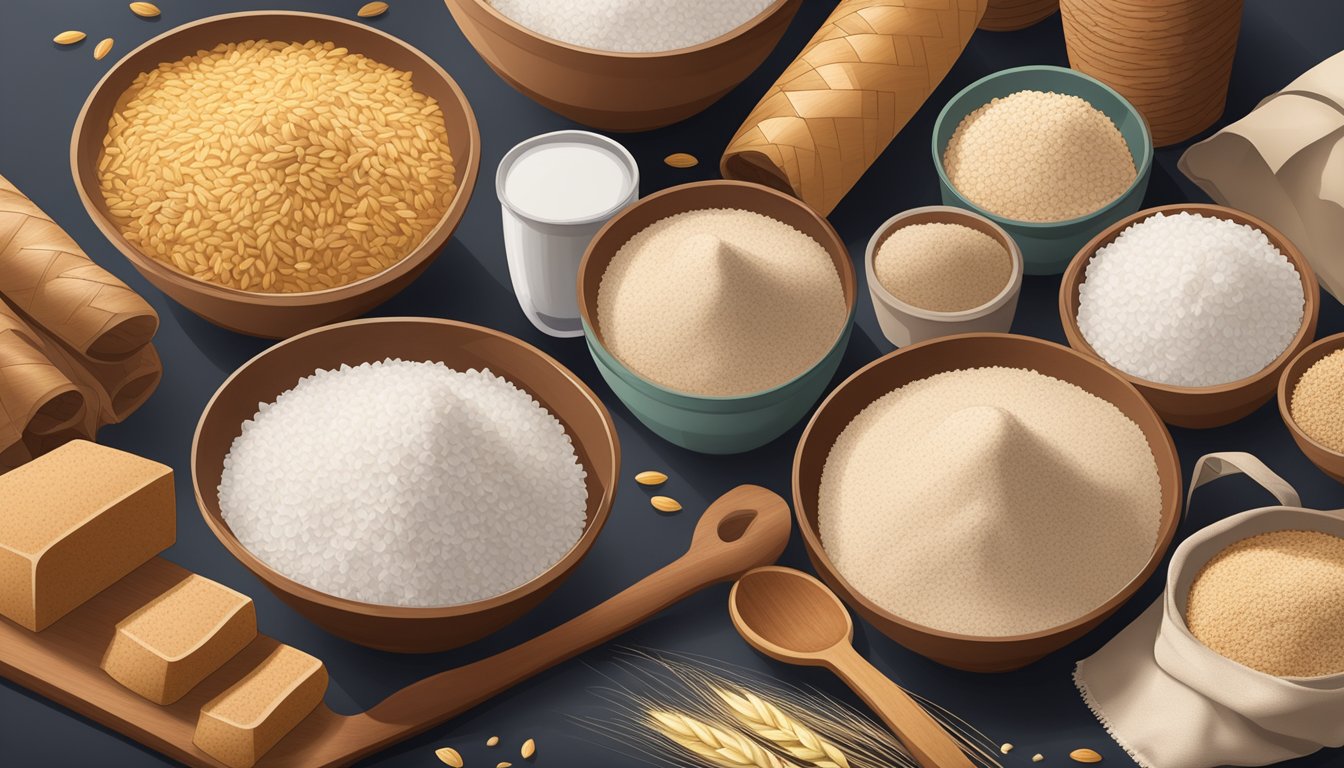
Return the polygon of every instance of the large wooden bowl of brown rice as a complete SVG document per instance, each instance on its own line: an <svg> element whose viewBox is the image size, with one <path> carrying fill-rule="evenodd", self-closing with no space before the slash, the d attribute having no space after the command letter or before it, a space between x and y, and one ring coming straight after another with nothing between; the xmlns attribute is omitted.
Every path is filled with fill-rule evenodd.
<svg viewBox="0 0 1344 768"><path fill-rule="evenodd" d="M283 338L314 327L356 317L396 294L428 267L466 211L479 167L480 135L470 105L454 80L424 53L381 31L349 20L309 13L264 11L213 16L175 28L144 43L114 65L91 93L75 123L70 152L75 185L95 224L148 281L185 307L220 327L262 337ZM199 119L182 128L193 135L194 158L171 146L164 162L145 162L145 144L157 137L173 138L168 118L135 100L148 88L180 89L182 102L214 118L226 111L212 105L223 93L196 78L181 88L172 83L174 62L202 69L200 58L213 55L211 64L226 79L261 78L250 88L272 111L284 93L280 107L291 105L299 120L355 120L377 162L373 169L358 147L340 145L352 133L298 123L299 141L276 147L255 125L222 121L212 136ZM175 188L183 163L221 166L236 176L252 177L234 152L252 152L261 169L255 176L232 184L202 185L199 165L194 184ZM269 60L235 72L228 59L235 47L245 55L270 42ZM391 236L375 238L357 229L390 207ZM144 120L158 123L138 137L139 147L128 146L124 127L111 121ZM291 163L294 172L291 184L269 172L268 165ZM388 130L414 122L411 147ZM321 81L308 86L309 93L327 97L294 95L316 71ZM299 65L286 83L281 72L292 58ZM412 110L429 109L426 131ZM285 127L273 111L266 116L270 128ZM348 99L330 94L345 93L345 82L360 92ZM291 90L267 90L266 82L282 82ZM355 220L348 237L332 221L344 226ZM303 195L320 182L326 192ZM297 158L276 155L297 148ZM135 149L138 162L123 161ZM124 155L109 158L109 147Z"/></svg>

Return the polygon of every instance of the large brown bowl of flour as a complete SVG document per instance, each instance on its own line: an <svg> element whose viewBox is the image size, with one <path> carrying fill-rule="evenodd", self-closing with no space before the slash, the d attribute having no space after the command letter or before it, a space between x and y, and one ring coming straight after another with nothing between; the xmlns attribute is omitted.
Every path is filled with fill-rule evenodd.
<svg viewBox="0 0 1344 768"><path fill-rule="evenodd" d="M964 334L912 345L880 358L852 375L827 397L808 424L795 455L793 485L795 508L809 556L821 578L868 621L899 643L942 664L971 671L994 672L1022 668L1084 635L1125 603L1154 572L1172 543L1180 516L1182 487L1179 459L1166 426L1137 389L1100 363L1062 346L1034 338L1004 334ZM869 540L894 544L856 543L854 518L871 500ZM902 392L901 433L889 432L891 407L896 391ZM1127 516L1124 524L1092 519L1099 504ZM865 477L901 477L917 470L919 477L867 489ZM908 523L897 506L907 501L932 514ZM900 436L889 452L873 453L872 435ZM898 550L914 542L929 562L916 566ZM1036 387L1059 394L1061 404L1036 402ZM850 514L848 545L836 519ZM859 447L851 426L867 435L867 454ZM910 410L930 402L938 413Z"/></svg>

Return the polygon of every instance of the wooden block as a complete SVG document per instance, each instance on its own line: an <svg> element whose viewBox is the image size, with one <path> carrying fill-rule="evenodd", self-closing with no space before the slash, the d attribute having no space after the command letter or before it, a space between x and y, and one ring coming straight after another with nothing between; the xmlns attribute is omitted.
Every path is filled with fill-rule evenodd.
<svg viewBox="0 0 1344 768"><path fill-rule="evenodd" d="M102 669L127 688L160 705L175 702L251 642L257 635L255 608L250 598L209 579L192 574L117 624L116 633L101 663Z"/></svg>
<svg viewBox="0 0 1344 768"><path fill-rule="evenodd" d="M0 614L33 631L41 631L74 608L93 597L171 545L175 539L175 506L172 470L164 465L86 441L77 439L0 477Z"/></svg>
<svg viewBox="0 0 1344 768"><path fill-rule="evenodd" d="M328 683L327 671L321 661L293 647L281 645L248 675L202 708L193 741L203 751L232 768L250 768L285 735L317 707L322 700Z"/></svg>

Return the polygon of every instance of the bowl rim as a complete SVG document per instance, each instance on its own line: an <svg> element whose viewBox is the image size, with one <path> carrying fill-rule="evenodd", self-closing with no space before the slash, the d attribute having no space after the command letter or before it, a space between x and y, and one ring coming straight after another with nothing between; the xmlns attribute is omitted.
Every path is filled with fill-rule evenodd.
<svg viewBox="0 0 1344 768"><path fill-rule="evenodd" d="M1025 265L1021 250L1012 236L995 222L974 211L952 206L933 205L912 208L893 215L879 226L869 240L865 250L865 272L869 288L875 297L893 309L921 319L938 322L956 323L976 320L993 313L1008 303L1021 287ZM903 228L928 222L914 220L933 213L964 218L990 227L997 235L1001 245L1006 245L1011 267L1009 279L999 293L983 304L963 310L951 311L930 310L907 303L894 295L877 279L875 260L880 247L890 235Z"/></svg>
<svg viewBox="0 0 1344 768"><path fill-rule="evenodd" d="M1129 601L1156 572L1172 546L1182 520L1184 502L1180 458L1169 430L1160 416L1139 390L1098 361L1066 346L1040 338L1011 333L977 332L937 337L897 349L866 364L829 392L810 418L795 450L791 476L794 512L809 558L820 564L816 570L838 582L842 589L838 591L843 603L855 602L864 610L906 630L925 636L962 643L990 644L1001 646L1032 642L1069 633L1092 624L1109 615ZM1040 346L1053 349L1053 354L1065 354L1118 379L1120 384L1134 394L1159 428L1168 463L1173 467L1177 486L1172 489L1173 509L1164 500L1154 549L1147 562L1129 581L1098 606L1082 616L1062 624L1025 634L996 636L979 636L946 631L919 624L904 618L877 604L852 585L836 567L821 543L820 533L809 520L801 488L801 464L815 425L841 390L890 359L935 345L954 343L970 339ZM1153 457L1160 476L1163 459L1153 450Z"/></svg>
<svg viewBox="0 0 1344 768"><path fill-rule="evenodd" d="M645 196L620 210L605 223L592 238L580 264L577 284L579 309L586 341L618 364L621 369L649 388L667 395L692 400L716 402L744 401L768 396L795 385L808 377L843 344L847 343L857 310L858 298L857 276L846 244L828 220L801 200L767 186L751 182L727 179L709 179L671 186ZM678 390L655 382L632 368L612 352L603 342L594 313L598 297L592 296L590 309L583 277L590 267L595 245L605 237L616 222L652 200L668 196L695 195L695 190L708 187L734 187L745 188L781 199L812 218L822 227L826 242L818 241L835 263L848 265L837 272L847 304L847 314L832 345L807 368L786 381L766 389L736 395L705 395ZM685 209L689 211L706 209L702 206ZM791 227L790 222L781 222Z"/></svg>
<svg viewBox="0 0 1344 768"><path fill-rule="evenodd" d="M558 227L576 227L587 226L610 219L628 205L633 194L637 199L640 177L637 161L623 144L607 136L584 129L561 129L531 136L517 143L502 156L496 168L495 180L496 196L501 205L522 221ZM526 212L507 197L506 190L508 176L522 156L533 149L563 143L576 143L603 149L620 161L627 175L627 183L616 203L599 213L573 219L556 219L537 216Z"/></svg>
<svg viewBox="0 0 1344 768"><path fill-rule="evenodd" d="M461 3L473 5L496 21L530 38L577 54L631 60L649 60L698 53L723 45L745 35L788 5L800 0L774 0L761 11L725 33L709 40L685 47L660 51L611 51L583 46L550 37L525 26L502 13L486 0L455 0Z"/></svg>
<svg viewBox="0 0 1344 768"><path fill-rule="evenodd" d="M141 272L150 273L156 278L217 300L270 307L306 307L333 303L378 289L418 269L447 243L470 203L479 172L481 141L477 120L465 93L454 79L428 55L408 42L369 25L323 13L282 10L256 10L213 15L181 24L152 37L126 53L109 68L91 89L76 118L71 135L69 157L75 188L86 211L97 227L116 249ZM185 31L243 17L264 19L268 17L297 17L315 24L331 23L383 38L422 61L447 87L464 113L468 137L465 153L453 155L454 164L459 170L458 189L448 208L415 248L398 261L381 271L343 285L311 291L284 293L266 293L243 290L206 281L179 271L146 254L127 240L115 225L96 205L85 184L79 166L81 138L85 132L94 130L88 119L90 110L109 82L134 57ZM322 36L315 28L313 40ZM254 39L265 39L264 33ZM96 186L97 178L89 180Z"/></svg>
<svg viewBox="0 0 1344 768"><path fill-rule="evenodd" d="M1306 442L1326 454L1344 460L1344 452L1331 448L1316 440L1305 432L1292 415L1291 410L1291 397L1307 368L1295 371L1306 357L1319 351L1325 350L1314 363L1333 353L1344 349L1344 332L1322 337L1307 345L1293 356L1284 367L1276 389L1279 412L1284 423L1295 438Z"/></svg>
<svg viewBox="0 0 1344 768"><path fill-rule="evenodd" d="M992 220L1027 230L1047 230L1084 224L1106 214L1120 205L1142 185L1147 183L1155 153L1150 127L1141 112L1125 97L1098 79L1074 69L1052 65L1026 65L997 71L980 78L962 89L947 101L936 118L931 137L932 152L935 168L941 182L967 208ZM1077 217L1055 221L1027 221L999 215L980 206L966 198L947 176L943 161L943 147L939 146L938 135L952 107L968 99L971 91L987 82L1042 71L1063 73L1095 85L1120 103L1142 128L1141 157L1135 158L1136 176L1124 191L1100 208Z"/></svg>
<svg viewBox="0 0 1344 768"><path fill-rule="evenodd" d="M399 316L359 319L326 325L300 333L269 346L240 365L220 384L203 409L193 434L190 458L192 485L197 506L209 529L230 554L248 570L272 588L324 608L367 617L417 620L459 617L484 613L518 602L549 586L574 568L592 547L610 515L620 471L619 438L609 411L593 391L576 375L557 360L538 348L518 338L494 329L459 321L429 317ZM607 438L606 447L613 469L613 482L596 501L589 501L592 517L579 538L563 557L535 577L501 594L475 601L445 606L400 606L364 602L329 594L295 580L274 569L244 546L219 514L212 513L203 496L198 473L200 439L203 428L218 399L242 373L263 358L284 352L285 347L310 337L357 325L425 325L448 326L507 343L535 356L570 382L595 409L601 418ZM519 384L503 373L497 373L513 383Z"/></svg>
<svg viewBox="0 0 1344 768"><path fill-rule="evenodd" d="M1319 283L1305 256L1290 239L1279 230L1256 216L1231 207L1210 203L1176 203L1143 209L1120 219L1101 231L1084 245L1072 259L1062 275L1059 296L1060 319L1070 347L1098 360L1137 387L1171 395L1186 396L1221 395L1249 388L1278 373L1298 352L1301 345L1314 330L1319 317ZM1085 338L1077 321L1074 296L1085 281L1087 266L1104 242L1115 239L1125 228L1157 214L1171 215L1183 212L1245 224L1260 230L1297 271L1302 285L1304 301L1302 320L1294 337L1275 359L1262 369L1251 375L1227 383L1198 387L1179 386L1149 380L1133 375L1114 366L1096 351Z"/></svg>

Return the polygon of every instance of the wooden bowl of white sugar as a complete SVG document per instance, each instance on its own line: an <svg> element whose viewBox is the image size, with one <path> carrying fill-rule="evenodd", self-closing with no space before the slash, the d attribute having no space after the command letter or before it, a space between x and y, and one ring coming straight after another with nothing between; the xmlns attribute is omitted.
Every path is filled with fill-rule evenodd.
<svg viewBox="0 0 1344 768"><path fill-rule="evenodd" d="M864 618L893 640L939 663L968 671L995 672L1021 668L1083 636L1119 608L1153 575L1174 540L1182 503L1182 477L1175 445L1158 414L1132 385L1097 361L1058 344L1011 334L964 334L918 343L884 356L853 374L825 399L805 429L794 459L793 490L795 510L808 554L820 577Z"/></svg>
<svg viewBox="0 0 1344 768"><path fill-rule="evenodd" d="M678 2L635 0L599 3L544 0L444 0L462 32L490 67L513 87L544 106L583 125L610 131L644 131L675 123L702 111L749 76L778 44L802 0L682 0Z"/></svg>
<svg viewBox="0 0 1344 768"><path fill-rule="evenodd" d="M506 334L470 324L431 318L381 318L345 322L306 332L271 347L243 365L222 384L202 413L192 448L192 478L201 514L222 545L283 602L326 631L361 645L396 652L430 652L451 649L484 637L524 615L558 587L591 548L609 514L619 473L619 443L611 418L601 401L577 376L540 350ZM413 459L424 452L401 453L381 472L355 470L349 460L362 445L365 455L388 455L348 424L350 411L331 398L323 401L327 416L277 435L274 443L290 453L274 454L276 466L291 461L289 454L312 460L290 477L271 475L272 482L260 487L263 502L251 506L251 531L259 520L274 531L255 552L242 542L248 532L229 523L246 523L227 502L226 474L235 489L239 484L239 463L248 460L234 452L246 430L255 435L263 416L274 413L319 371L343 374L385 364L392 358L409 364L440 363L458 373L487 370L514 387L509 396L545 410L560 425L551 429L572 455L568 469L581 468L585 496L563 514L582 523L566 527L568 538L549 552L559 560L517 562L518 536L529 536L525 520L506 521L503 509L511 491L459 512L457 502L482 486L468 475L454 479L441 462L435 467ZM471 439L494 445L490 472L515 485L528 483L532 473L554 473L547 454L537 454L536 443L509 437L508 424L494 424ZM407 400L458 404L438 411L493 410L441 388L430 399L392 396L396 408L417 424L397 432L390 417L379 426L389 435L437 434L440 449L462 438L459 430L445 429L440 414L419 411ZM528 569L511 589L450 604L435 603L405 586L415 581L434 590L488 576L491 580L514 565ZM310 584L333 584L330 567L348 568L358 562L369 589L397 592L399 600L374 602L329 593ZM423 489L431 485L445 489L444 503L421 504L412 516L405 505L389 507L383 499L408 487ZM276 535L273 524L290 508L305 517L329 502L336 505L318 514L329 531L314 532L315 523L295 519ZM347 495L311 492L291 485L321 474L323 488L354 481L358 487ZM406 549L431 538L442 540L444 557L412 559ZM321 572L296 566L290 552L329 553ZM312 432L314 421L326 423L338 434L316 447L298 432ZM494 546L493 566L468 562L457 542L486 553ZM378 498L346 506L343 499L364 494L367 486L385 489ZM380 578L378 571L410 566L430 572ZM371 521L354 533L340 531L354 519ZM551 515L557 504L529 504L538 514ZM458 445L456 462L477 449ZM340 583L343 590L361 582L355 578Z"/></svg>

